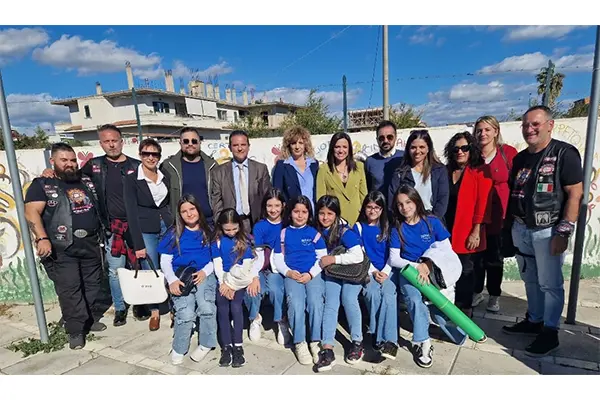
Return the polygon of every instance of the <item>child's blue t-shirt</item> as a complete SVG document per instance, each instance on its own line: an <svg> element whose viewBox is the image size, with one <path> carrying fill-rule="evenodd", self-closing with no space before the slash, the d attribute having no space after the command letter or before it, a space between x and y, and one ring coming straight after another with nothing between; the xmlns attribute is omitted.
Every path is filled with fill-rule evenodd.
<svg viewBox="0 0 600 400"><path fill-rule="evenodd" d="M185 228L179 240L179 250L175 242L174 230L168 230L158 245L158 253L171 255L173 256L172 263L173 271L182 266L186 267L188 266L193 267L197 270L201 270L205 266L211 261L211 248L210 244L203 245L202 230L194 231Z"/></svg>
<svg viewBox="0 0 600 400"><path fill-rule="evenodd" d="M220 249L216 241L212 243L211 247L212 259L215 259L221 257L223 265L223 271L228 272L235 263L237 256L237 251L234 249L235 243L233 239L225 235L220 238ZM237 264L241 265L245 259L253 259L252 249L249 242L246 250L241 258L237 262Z"/></svg>
<svg viewBox="0 0 600 400"><path fill-rule="evenodd" d="M357 222L352 229L358 234L359 234L366 253L374 267L380 271L386 266L389 253L389 240L378 241L378 238L381 233L381 228L377 225L372 226L367 223L363 223ZM359 232L357 224L360 224L362 232L360 234Z"/></svg>
<svg viewBox="0 0 600 400"><path fill-rule="evenodd" d="M267 245L274 249L277 243L280 242L280 237L282 226L281 222L275 224L266 219L262 219L255 224L253 229L254 243L257 246Z"/></svg>
<svg viewBox="0 0 600 400"><path fill-rule="evenodd" d="M401 246L400 237L396 228L391 230L390 247L401 249L400 255L404 259L412 262L416 262L434 242L448 239L450 235L440 220L432 216L426 217L431 227L431 231L423 218L416 225L402 224L403 245Z"/></svg>
<svg viewBox="0 0 600 400"><path fill-rule="evenodd" d="M345 232L341 236L339 244L344 246L347 250L355 246L360 246L361 244L360 236L353 230L347 225L340 225L340 232ZM323 236L328 237L330 228L328 228L323 231ZM328 248L328 251L332 251L334 248Z"/></svg>
<svg viewBox="0 0 600 400"><path fill-rule="evenodd" d="M305 226L301 228L295 228L290 226L286 228L284 242L284 259L286 264L290 269L295 270L301 273L307 273L314 266L317 256L315 251L327 248L321 235L315 243L315 239L318 234L317 230L310 226ZM278 240L275 249L275 253L282 253L281 240Z"/></svg>

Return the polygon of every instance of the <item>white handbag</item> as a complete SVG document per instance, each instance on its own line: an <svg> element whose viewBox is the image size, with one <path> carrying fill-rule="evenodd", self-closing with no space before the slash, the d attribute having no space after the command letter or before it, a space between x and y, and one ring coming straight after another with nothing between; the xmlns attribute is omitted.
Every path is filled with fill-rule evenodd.
<svg viewBox="0 0 600 400"><path fill-rule="evenodd" d="M164 275L161 271L157 271L151 259L148 257L146 258L151 270L140 270L140 262L137 262L133 270L118 267L117 271L119 282L122 292L124 301L131 305L159 304L165 301L168 296L165 285L165 280Z"/></svg>

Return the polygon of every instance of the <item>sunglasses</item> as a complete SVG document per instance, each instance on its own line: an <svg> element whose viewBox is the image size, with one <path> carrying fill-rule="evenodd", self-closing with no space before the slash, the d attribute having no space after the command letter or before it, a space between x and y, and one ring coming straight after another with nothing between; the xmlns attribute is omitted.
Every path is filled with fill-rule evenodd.
<svg viewBox="0 0 600 400"><path fill-rule="evenodd" d="M153 152L143 151L139 154L143 157L151 157L151 156L155 158L161 158L161 153L159 152Z"/></svg>
<svg viewBox="0 0 600 400"><path fill-rule="evenodd" d="M190 142L194 145L197 145L199 143L198 139L189 139L185 138L187 139L182 139L183 144L187 145L191 143Z"/></svg>
<svg viewBox="0 0 600 400"><path fill-rule="evenodd" d="M470 151L471 147L470 145L464 145L462 146L456 146L453 148L453 152L456 153L457 153L460 151L462 151L464 153L466 153Z"/></svg>
<svg viewBox="0 0 600 400"><path fill-rule="evenodd" d="M388 135L382 135L377 137L378 141L383 142L385 140L390 141L390 142L394 140L394 135L390 135L392 134Z"/></svg>

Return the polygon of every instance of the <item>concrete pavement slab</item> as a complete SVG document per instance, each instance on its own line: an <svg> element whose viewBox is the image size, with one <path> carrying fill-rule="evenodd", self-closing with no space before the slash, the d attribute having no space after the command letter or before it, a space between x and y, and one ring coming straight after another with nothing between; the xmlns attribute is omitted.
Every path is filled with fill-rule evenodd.
<svg viewBox="0 0 600 400"><path fill-rule="evenodd" d="M433 355L434 361L432 367L425 369L418 367L414 361L413 353L408 348L404 347L399 348L396 360L385 360L377 366L384 368L388 366L399 371L400 374L419 375L444 375L448 374L460 347L454 344L437 341L433 342L434 351ZM369 369L367 366L365 369Z"/></svg>
<svg viewBox="0 0 600 400"><path fill-rule="evenodd" d="M160 375L160 373L149 369L111 359L100 355L99 357L67 372L63 375Z"/></svg>
<svg viewBox="0 0 600 400"><path fill-rule="evenodd" d="M28 332L20 329L14 328L6 324L0 324L0 346L5 347L13 342L18 341L22 339L30 337L32 335Z"/></svg>
<svg viewBox="0 0 600 400"><path fill-rule="evenodd" d="M244 344L244 353L246 361L246 365L240 368L225 367L221 367L215 362L215 367L209 370L206 374L213 375L276 375L280 374L294 364L296 360L292 353L287 353L280 351L248 344Z"/></svg>
<svg viewBox="0 0 600 400"><path fill-rule="evenodd" d="M211 369L217 364L221 354L220 351L220 347L208 353L204 359L199 363L192 361L190 357L190 353L198 346L196 345L192 345L189 352L185 356L182 366L191 370L199 372L206 372ZM157 359L156 361L168 364L171 364L171 358L170 354L165 354Z"/></svg>
<svg viewBox="0 0 600 400"><path fill-rule="evenodd" d="M539 361L534 361L520 360L507 355L502 355L474 350L461 348L459 352L450 375L539 375Z"/></svg>
<svg viewBox="0 0 600 400"><path fill-rule="evenodd" d="M34 355L29 356L24 358L22 352L15 352L7 349L3 347L0 347L0 371L10 366L27 359L36 356Z"/></svg>
<svg viewBox="0 0 600 400"><path fill-rule="evenodd" d="M2 370L6 373L12 375L59 375L78 367L98 356L90 352L85 350L74 351L69 349L64 349L59 351L50 353L41 353Z"/></svg>
<svg viewBox="0 0 600 400"><path fill-rule="evenodd" d="M600 371L593 371L585 369L571 367L542 362L541 365L541 374L546 375L600 375Z"/></svg>
<svg viewBox="0 0 600 400"><path fill-rule="evenodd" d="M343 360L342 361L336 360L336 365L332 367L332 370L320 373L316 372L315 366L305 366L298 363L294 364L283 373L283 375L313 375L317 374L322 375L362 375L366 374L366 371L346 366Z"/></svg>
<svg viewBox="0 0 600 400"><path fill-rule="evenodd" d="M166 326L162 326L160 330L153 332L147 331L143 334L135 338L135 340L131 340L122 345L114 346L123 351L130 353L142 354L148 357L157 359L169 353L171 348L173 331Z"/></svg>

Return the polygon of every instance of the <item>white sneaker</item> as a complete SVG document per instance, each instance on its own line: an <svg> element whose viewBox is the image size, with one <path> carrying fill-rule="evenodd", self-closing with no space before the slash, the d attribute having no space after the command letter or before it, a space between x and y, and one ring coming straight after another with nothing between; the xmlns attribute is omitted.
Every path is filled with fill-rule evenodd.
<svg viewBox="0 0 600 400"><path fill-rule="evenodd" d="M488 302L486 309L491 312L497 312L500 310L499 301L499 296L490 296Z"/></svg>
<svg viewBox="0 0 600 400"><path fill-rule="evenodd" d="M261 339L261 328L262 318L259 313L257 317L257 318L251 322L248 335L250 340L255 342Z"/></svg>
<svg viewBox="0 0 600 400"><path fill-rule="evenodd" d="M472 305L473 308L477 306L482 302L484 301L484 295L481 293L473 294Z"/></svg>
<svg viewBox="0 0 600 400"><path fill-rule="evenodd" d="M276 338L277 342L281 345L285 345L291 341L291 336L288 323L285 321L281 321L277 323L278 330Z"/></svg>
<svg viewBox="0 0 600 400"><path fill-rule="evenodd" d="M321 349L321 347L320 342L310 342L309 345L310 351L312 355L314 365L315 364L317 364L319 360L319 353Z"/></svg>
<svg viewBox="0 0 600 400"><path fill-rule="evenodd" d="M415 359L417 365L423 368L428 368L432 366L433 358L432 360L433 351L433 347L430 339L426 340L426 341L416 344L413 343L414 347Z"/></svg>
<svg viewBox="0 0 600 400"><path fill-rule="evenodd" d="M199 346L191 353L190 358L195 362L199 362L203 360L208 354L211 350L211 348L207 348L201 345L197 345Z"/></svg>
<svg viewBox="0 0 600 400"><path fill-rule="evenodd" d="M171 363L174 365L178 365L182 364L184 360L184 356L183 354L179 354L173 350L171 352Z"/></svg>
<svg viewBox="0 0 600 400"><path fill-rule="evenodd" d="M312 358L308 348L306 342L302 342L294 345L294 351L296 356L299 363L303 365L308 365L312 364Z"/></svg>

